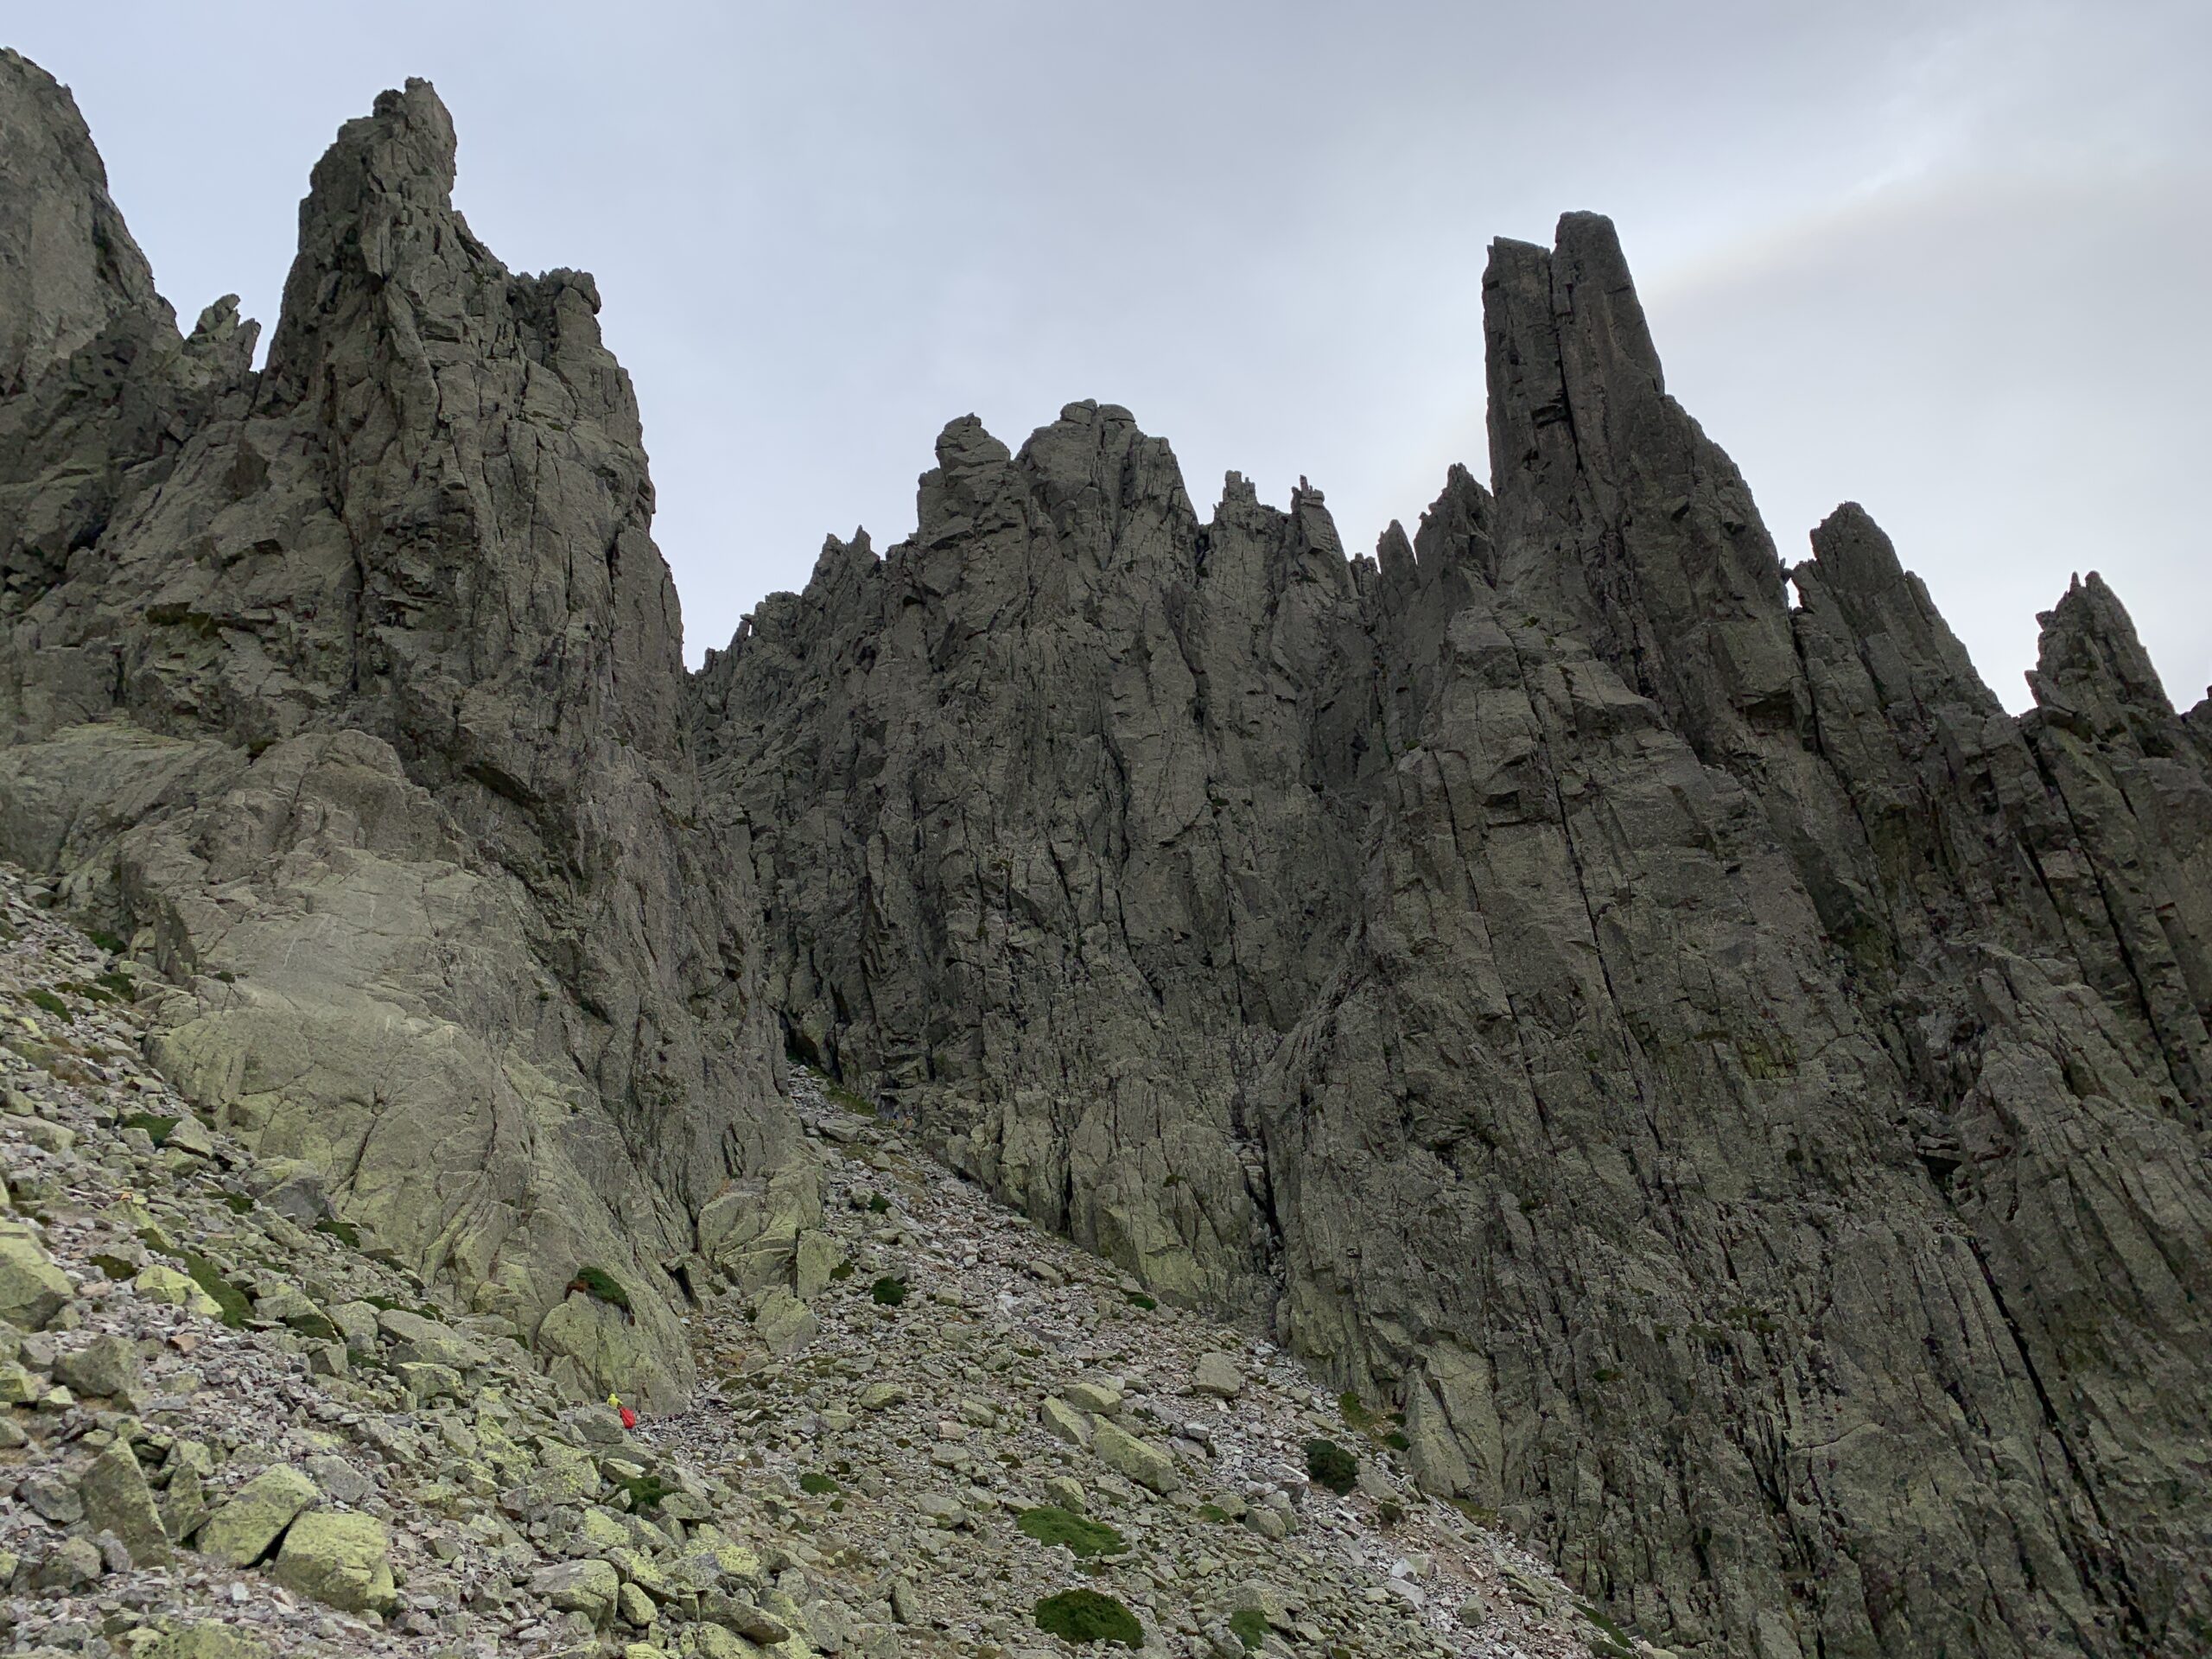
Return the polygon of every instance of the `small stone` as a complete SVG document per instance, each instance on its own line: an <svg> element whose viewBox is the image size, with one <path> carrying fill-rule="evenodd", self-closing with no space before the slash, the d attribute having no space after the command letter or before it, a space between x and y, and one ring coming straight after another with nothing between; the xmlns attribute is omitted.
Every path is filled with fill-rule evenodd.
<svg viewBox="0 0 2212 1659"><path fill-rule="evenodd" d="M898 1384L885 1381L878 1381L864 1385L856 1399L856 1405L861 1410L875 1411L904 1402L907 1397L906 1390Z"/></svg>

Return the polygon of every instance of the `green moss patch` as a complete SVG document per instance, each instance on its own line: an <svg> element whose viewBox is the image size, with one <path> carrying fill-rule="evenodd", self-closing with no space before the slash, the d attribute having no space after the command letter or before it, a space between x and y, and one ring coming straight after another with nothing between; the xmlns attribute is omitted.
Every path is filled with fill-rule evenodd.
<svg viewBox="0 0 2212 1659"><path fill-rule="evenodd" d="M1145 1643L1142 1626L1129 1608L1114 1597L1088 1588L1068 1591L1040 1599L1034 1607L1033 1620L1040 1630L1077 1645L1106 1641L1135 1649Z"/></svg>
<svg viewBox="0 0 2212 1659"><path fill-rule="evenodd" d="M1262 1645L1269 1628L1264 1615L1255 1610L1247 1609L1233 1614L1227 1622L1229 1628L1247 1650L1256 1649Z"/></svg>
<svg viewBox="0 0 2212 1659"><path fill-rule="evenodd" d="M1156 1299L1142 1292L1131 1291L1124 1293L1129 1304L1147 1312L1157 1310L1159 1304Z"/></svg>
<svg viewBox="0 0 2212 1659"><path fill-rule="evenodd" d="M1081 1558L1122 1553L1128 1548L1123 1535L1113 1526L1094 1522L1057 1506L1040 1506L1020 1510L1016 1518L1017 1530L1046 1546L1064 1546Z"/></svg>
<svg viewBox="0 0 2212 1659"><path fill-rule="evenodd" d="M630 1298L621 1284L603 1269L590 1265L580 1268L566 1288L570 1291L582 1291L597 1300L614 1306L627 1313L631 1308Z"/></svg>
<svg viewBox="0 0 2212 1659"><path fill-rule="evenodd" d="M359 1249L361 1240L358 1229L351 1224L335 1218L327 1217L317 1219L313 1230L335 1238L349 1248Z"/></svg>
<svg viewBox="0 0 2212 1659"><path fill-rule="evenodd" d="M837 1492L840 1489L837 1481L828 1474L817 1471L809 1471L800 1475L798 1484L802 1491L810 1496L827 1496Z"/></svg>
<svg viewBox="0 0 2212 1659"><path fill-rule="evenodd" d="M35 1006L50 1014L66 1021L73 1020L73 1015L66 1002L52 991L41 987L29 992L29 999Z"/></svg>
<svg viewBox="0 0 2212 1659"><path fill-rule="evenodd" d="M831 1101L850 1113L872 1118L880 1115L874 1104L845 1086L824 1078L824 1091Z"/></svg>
<svg viewBox="0 0 2212 1659"><path fill-rule="evenodd" d="M1347 1495L1356 1487L1357 1476L1357 1458L1332 1440L1317 1439L1306 1442L1306 1466L1310 1479L1338 1496Z"/></svg>
<svg viewBox="0 0 2212 1659"><path fill-rule="evenodd" d="M251 1313L251 1302L243 1292L229 1281L211 1260L188 1250L184 1252L181 1260L185 1272L221 1309L222 1323L235 1329L244 1326Z"/></svg>
<svg viewBox="0 0 2212 1659"><path fill-rule="evenodd" d="M893 1307L902 1305L907 1295L907 1287L904 1279L886 1275L876 1280L871 1287L871 1299L877 1305Z"/></svg>
<svg viewBox="0 0 2212 1659"><path fill-rule="evenodd" d="M119 1127L125 1129L136 1128L145 1132L157 1148L164 1146L168 1138L181 1120L177 1117L143 1113L128 1114L118 1120Z"/></svg>
<svg viewBox="0 0 2212 1659"><path fill-rule="evenodd" d="M636 1477L615 1479L613 1484L629 1496L632 1512L643 1516L657 1507L664 1498L677 1490L654 1474L645 1474Z"/></svg>

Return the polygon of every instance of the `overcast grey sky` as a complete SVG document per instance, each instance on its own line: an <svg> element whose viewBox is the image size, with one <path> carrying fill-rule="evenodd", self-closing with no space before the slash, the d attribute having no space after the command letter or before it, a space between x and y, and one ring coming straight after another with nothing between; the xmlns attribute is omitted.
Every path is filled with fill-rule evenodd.
<svg viewBox="0 0 2212 1659"><path fill-rule="evenodd" d="M1392 516L1412 523L1455 459L1485 474L1479 279L1491 237L1547 240L1559 211L1592 207L1617 219L1676 394L1743 466L1786 557L1840 499L1863 501L1922 574L2000 696L2020 707L2036 623L2075 570L2101 569L2128 603L2178 703L2212 683L2212 556L2203 516L2212 360L2212 6L2201 0L1741 0L1305 3L888 0L768 4L156 4L8 5L2 35L73 86L108 163L113 192L181 315L229 290L272 325L307 173L340 123L410 73L435 80L461 131L459 206L510 266L595 271L606 335L636 380L693 661L769 590L803 585L823 534L864 524L885 547L912 529L914 482L945 419L972 410L1011 444L1081 397L1122 403L1174 445L1202 514L1232 467L1280 503L1301 473L1325 489L1349 546L1365 549Z"/></svg>

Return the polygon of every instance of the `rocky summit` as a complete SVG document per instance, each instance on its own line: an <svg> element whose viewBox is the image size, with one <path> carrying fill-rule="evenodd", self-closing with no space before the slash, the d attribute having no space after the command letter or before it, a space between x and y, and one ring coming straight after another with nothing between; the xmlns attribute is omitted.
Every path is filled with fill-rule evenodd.
<svg viewBox="0 0 2212 1659"><path fill-rule="evenodd" d="M910 539L880 554L856 534L689 676L630 383L601 341L589 276L508 272L454 209L454 130L427 83L384 93L314 167L267 361L227 297L183 333L116 207L72 97L31 62L0 57L0 1615L24 1651L188 1659L300 1653L1038 1656L1115 1643L1182 1659L1422 1655L2173 1659L2212 1649L2212 709L2175 710L2113 591L2089 574L2045 613L2031 711L2008 715L1873 519L1847 503L1786 563L1732 462L1672 398L1612 226L1569 213L1551 247L1499 241L1484 277L1490 481L1455 467L1419 525L1349 557L1319 489L1272 507L1236 474L1202 518L1170 448L1116 405L1077 402L1014 450L967 417L943 430Z"/></svg>

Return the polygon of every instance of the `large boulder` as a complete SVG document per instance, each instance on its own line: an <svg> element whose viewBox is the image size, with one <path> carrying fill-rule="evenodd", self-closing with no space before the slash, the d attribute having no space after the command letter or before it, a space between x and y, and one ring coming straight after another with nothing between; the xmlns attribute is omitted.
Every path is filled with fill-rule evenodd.
<svg viewBox="0 0 2212 1659"><path fill-rule="evenodd" d="M22 1329L39 1330L74 1296L74 1286L27 1226L12 1221L0 1221L0 1318Z"/></svg>
<svg viewBox="0 0 2212 1659"><path fill-rule="evenodd" d="M213 1511L199 1529L194 1548L229 1567L249 1567L268 1555L287 1528L305 1510L320 1501L321 1494L308 1474L289 1465L277 1465L258 1473Z"/></svg>
<svg viewBox="0 0 2212 1659"><path fill-rule="evenodd" d="M318 1510L300 1516L289 1527L270 1572L277 1581L291 1589L346 1612L391 1612L398 1601L391 1560L391 1539L384 1522L370 1516L332 1510Z"/></svg>
<svg viewBox="0 0 2212 1659"><path fill-rule="evenodd" d="M129 1552L134 1565L143 1567L163 1566L170 1558L169 1538L139 1463L126 1440L118 1440L100 1452L86 1468L79 1484L86 1521L94 1531L111 1531Z"/></svg>

